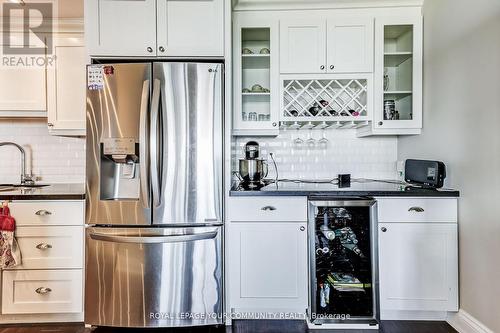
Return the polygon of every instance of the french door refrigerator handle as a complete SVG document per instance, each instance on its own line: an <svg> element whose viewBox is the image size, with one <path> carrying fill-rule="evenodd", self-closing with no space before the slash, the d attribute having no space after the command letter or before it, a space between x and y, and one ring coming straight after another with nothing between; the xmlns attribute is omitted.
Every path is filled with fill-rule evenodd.
<svg viewBox="0 0 500 333"><path fill-rule="evenodd" d="M160 203L159 176L158 149L158 136L159 116L160 98L161 82L159 79L155 79L153 85L152 105L151 112L151 126L150 145L151 167L151 180L152 184L153 206L158 207Z"/></svg>
<svg viewBox="0 0 500 333"><path fill-rule="evenodd" d="M148 155L148 144L147 140L148 130L148 125L147 121L148 117L149 97L149 93L150 81L146 79L143 83L141 102L139 132L139 143L140 185L141 192L142 204L144 208L149 208L150 204L149 191L149 181L147 157Z"/></svg>
<svg viewBox="0 0 500 333"><path fill-rule="evenodd" d="M187 242L203 240L212 239L217 236L217 231L208 232L196 234L181 235L163 236L120 236L104 234L96 233L90 233L89 235L91 239L101 241L116 243L123 243L146 244L153 244L170 243Z"/></svg>

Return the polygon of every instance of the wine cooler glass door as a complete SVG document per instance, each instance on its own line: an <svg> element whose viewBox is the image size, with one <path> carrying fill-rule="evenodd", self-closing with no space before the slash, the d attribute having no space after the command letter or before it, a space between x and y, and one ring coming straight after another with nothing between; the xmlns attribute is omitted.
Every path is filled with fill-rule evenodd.
<svg viewBox="0 0 500 333"><path fill-rule="evenodd" d="M310 231L309 240L310 244L311 272L310 317L312 323L341 323L351 321L364 321L369 324L378 318L377 264L375 226L373 221L375 205L375 200L360 199L345 201L310 201L309 214Z"/></svg>

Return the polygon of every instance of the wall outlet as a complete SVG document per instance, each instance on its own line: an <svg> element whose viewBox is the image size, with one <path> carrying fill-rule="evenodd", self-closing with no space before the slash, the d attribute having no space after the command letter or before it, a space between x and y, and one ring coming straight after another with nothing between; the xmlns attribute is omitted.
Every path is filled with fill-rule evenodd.
<svg viewBox="0 0 500 333"><path fill-rule="evenodd" d="M396 163L396 167L398 178L398 180L403 181L404 181L405 163L404 161L398 160Z"/></svg>

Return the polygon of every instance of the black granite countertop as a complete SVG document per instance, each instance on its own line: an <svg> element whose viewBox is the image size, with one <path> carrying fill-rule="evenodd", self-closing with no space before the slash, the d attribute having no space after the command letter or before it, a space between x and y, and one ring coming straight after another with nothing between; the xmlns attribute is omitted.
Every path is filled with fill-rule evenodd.
<svg viewBox="0 0 500 333"><path fill-rule="evenodd" d="M6 185L0 185L0 200L85 200L85 188L84 184L53 184L47 186L36 188L13 188Z"/></svg>
<svg viewBox="0 0 500 333"><path fill-rule="evenodd" d="M402 183L364 180L365 181L352 181L350 187L339 188L335 183L328 183L316 184L310 183L280 182L267 185L258 190L246 190L236 185L231 189L230 196L322 196L341 197L358 196L381 197L459 197L459 191L450 189L443 189L435 190L412 187Z"/></svg>

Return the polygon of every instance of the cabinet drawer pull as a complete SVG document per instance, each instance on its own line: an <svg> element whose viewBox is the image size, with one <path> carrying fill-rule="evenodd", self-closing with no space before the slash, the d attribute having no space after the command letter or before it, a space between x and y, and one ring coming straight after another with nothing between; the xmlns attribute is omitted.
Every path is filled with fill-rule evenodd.
<svg viewBox="0 0 500 333"><path fill-rule="evenodd" d="M266 207L262 207L261 210L266 211L275 211L276 209L275 207L271 206L264 206Z"/></svg>
<svg viewBox="0 0 500 333"><path fill-rule="evenodd" d="M382 232L386 232L387 230L387 228L383 227L381 229Z"/></svg>
<svg viewBox="0 0 500 333"><path fill-rule="evenodd" d="M52 249L52 245L45 243L41 243L37 245L36 244L36 248L40 250Z"/></svg>
<svg viewBox="0 0 500 333"><path fill-rule="evenodd" d="M53 214L49 211L45 210L37 210L39 211L35 212L35 215L41 216L45 216Z"/></svg>
<svg viewBox="0 0 500 333"><path fill-rule="evenodd" d="M410 212L424 212L424 209L420 207L411 207L407 210Z"/></svg>
<svg viewBox="0 0 500 333"><path fill-rule="evenodd" d="M48 212L50 211L43 209L41 209L37 211L36 210L35 215L42 216L52 215L52 212Z"/></svg>
<svg viewBox="0 0 500 333"><path fill-rule="evenodd" d="M303 226L301 226L300 229L300 231L305 231L305 227Z"/></svg>
<svg viewBox="0 0 500 333"><path fill-rule="evenodd" d="M35 292L41 295L47 294L51 292L52 290L51 288L45 287L40 287L36 289Z"/></svg>

